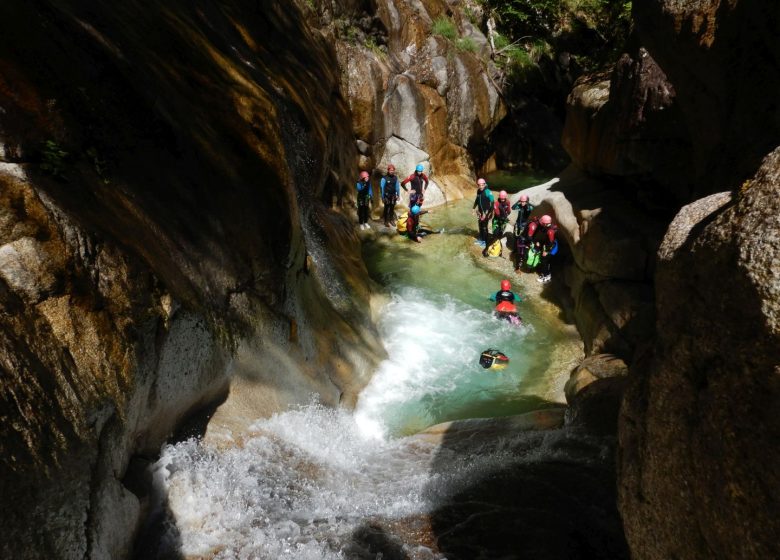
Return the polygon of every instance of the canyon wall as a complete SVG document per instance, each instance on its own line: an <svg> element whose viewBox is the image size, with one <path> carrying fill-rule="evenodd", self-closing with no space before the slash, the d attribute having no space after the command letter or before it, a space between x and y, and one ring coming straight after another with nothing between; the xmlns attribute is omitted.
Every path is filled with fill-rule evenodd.
<svg viewBox="0 0 780 560"><path fill-rule="evenodd" d="M350 220L331 208L331 201L350 197L357 155L334 48L306 25L296 6L272 2L177 2L151 5L139 2L100 6L75 1L4 4L0 9L0 338L0 367L3 377L0 475L4 525L1 556L19 558L119 558L127 555L145 502L137 474L188 416L201 408L212 409L229 391L229 376L257 389L258 402L247 404L254 414L269 414L317 394L324 403L352 402L382 351L367 315L369 285Z"/></svg>

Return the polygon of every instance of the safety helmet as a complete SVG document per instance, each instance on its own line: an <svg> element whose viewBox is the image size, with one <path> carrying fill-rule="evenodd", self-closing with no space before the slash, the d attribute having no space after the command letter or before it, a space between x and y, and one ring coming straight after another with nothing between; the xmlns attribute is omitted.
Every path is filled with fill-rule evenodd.
<svg viewBox="0 0 780 560"><path fill-rule="evenodd" d="M500 285L502 291L510 291L511 289L511 284L509 280L505 279L503 280L502 280Z"/></svg>
<svg viewBox="0 0 780 560"><path fill-rule="evenodd" d="M417 164L416 168L415 169L416 172L423 172L424 168L425 167L421 164Z"/></svg>
<svg viewBox="0 0 780 560"><path fill-rule="evenodd" d="M366 171L361 171L360 175L360 179L364 179L364 180L369 178L369 173Z"/></svg>
<svg viewBox="0 0 780 560"><path fill-rule="evenodd" d="M519 200L521 202L527 202L529 201L529 197L527 195L523 194L524 195L520 195Z"/></svg>
<svg viewBox="0 0 780 560"><path fill-rule="evenodd" d="M395 166L391 163L392 164L388 164L387 169L388 172L395 171Z"/></svg>
<svg viewBox="0 0 780 560"><path fill-rule="evenodd" d="M505 190L501 190L499 193L499 197L500 199L504 199L507 197L507 193Z"/></svg>
<svg viewBox="0 0 780 560"><path fill-rule="evenodd" d="M543 215L539 220L539 222L543 225L551 225L552 221L552 218L548 215Z"/></svg>
<svg viewBox="0 0 780 560"><path fill-rule="evenodd" d="M411 213L414 215L418 215L420 212L421 211L419 206L418 205L414 205L411 209Z"/></svg>
<svg viewBox="0 0 780 560"><path fill-rule="evenodd" d="M487 186L487 184L484 178L479 178L478 177L477 182L478 187Z"/></svg>

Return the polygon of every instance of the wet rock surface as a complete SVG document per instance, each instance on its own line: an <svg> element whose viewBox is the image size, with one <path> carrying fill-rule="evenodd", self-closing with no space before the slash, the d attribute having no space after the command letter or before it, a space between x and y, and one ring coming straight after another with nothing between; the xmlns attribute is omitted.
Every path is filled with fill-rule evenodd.
<svg viewBox="0 0 780 560"><path fill-rule="evenodd" d="M350 225L329 203L343 198L351 185L342 179L355 171L348 105L338 98L339 76L333 48L306 27L296 7L271 2L206 4L126 5L87 8L76 2L0 7L4 30L0 37L0 365L3 372L1 489L5 514L1 556L19 558L115 558L127 556L146 502L127 466L154 455L187 416L225 398L231 372L263 396L245 404L253 418L307 399L316 390L326 403L351 402L382 350L360 304L368 297L368 281Z"/></svg>

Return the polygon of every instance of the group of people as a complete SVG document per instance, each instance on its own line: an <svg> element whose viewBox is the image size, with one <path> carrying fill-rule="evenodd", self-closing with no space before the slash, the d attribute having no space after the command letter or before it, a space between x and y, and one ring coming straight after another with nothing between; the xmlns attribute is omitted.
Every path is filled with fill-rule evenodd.
<svg viewBox="0 0 780 560"><path fill-rule="evenodd" d="M504 237L506 228L510 221L512 211L517 209L518 213L515 223L513 235L515 247L515 271L519 273L526 266L536 270L539 282L546 283L551 280L551 259L557 252L557 227L552 222L551 216L545 214L540 217L532 216L534 209L527 195L521 195L516 203L510 206L506 191L500 190L497 201L484 180L480 177L477 181L477 193L472 209L478 220L479 235L476 243L485 248L492 243L499 242ZM492 220L492 233L487 226Z"/></svg>
<svg viewBox="0 0 780 560"><path fill-rule="evenodd" d="M502 241L513 210L518 210L513 232L514 246L514 269L519 273L526 267L536 271L538 282L545 283L551 281L551 260L558 250L557 229L550 215L532 216L534 209L527 195L521 195L515 205L510 205L506 191L501 190L496 200L483 177L477 180L477 193L472 209L478 220L478 238L476 243L485 248L490 244ZM409 210L404 227L405 233L411 240L421 243L420 216L428 212L422 208L429 181L422 164L417 165L414 172L401 181L395 173L395 166L389 163L386 173L381 177L380 188L381 198L384 205L383 218L385 227L396 226L395 206L400 198L400 188L409 192ZM372 202L370 176L367 171L362 171L356 186L357 198L358 222L361 229L369 229L369 206Z"/></svg>
<svg viewBox="0 0 780 560"><path fill-rule="evenodd" d="M414 172L401 181L396 174L396 167L392 164L388 164L386 173L382 177L380 183L380 196L384 205L383 214L384 226L389 227L396 226L395 207L400 197L400 189L402 188L409 193L409 202L410 214L416 216L419 225L419 217L424 200L425 191L428 187L429 181L422 164L417 165ZM358 222L360 229L370 229L369 219L370 207L373 203L370 175L367 171L362 171L356 185L357 197ZM414 237L419 241L418 236Z"/></svg>

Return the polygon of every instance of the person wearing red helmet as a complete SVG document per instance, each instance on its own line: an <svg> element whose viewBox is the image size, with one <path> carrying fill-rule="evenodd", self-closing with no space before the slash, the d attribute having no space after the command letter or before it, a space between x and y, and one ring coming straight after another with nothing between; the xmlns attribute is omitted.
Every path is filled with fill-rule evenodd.
<svg viewBox="0 0 780 560"><path fill-rule="evenodd" d="M383 216L384 220L384 226L389 227L395 225L395 206L400 196L399 180L395 172L395 167L392 163L387 166L387 173L381 178L380 187L382 200L384 204Z"/></svg>
<svg viewBox="0 0 780 560"><path fill-rule="evenodd" d="M521 325L521 319L518 313L515 304L517 302L521 302L522 298L511 290L511 285L508 279L503 279L500 285L501 289L489 297L489 299L496 302L496 306L494 310L494 314L497 318L506 320L514 325Z"/></svg>
<svg viewBox="0 0 780 560"><path fill-rule="evenodd" d="M359 224L359 229L370 229L370 225L368 224L369 216L369 206L372 202L372 197L370 179L370 175L366 170L360 172L360 178L356 184L357 196L357 208Z"/></svg>
<svg viewBox="0 0 780 560"><path fill-rule="evenodd" d="M500 290L490 296L490 300L497 303L508 302L513 304L517 301L522 301L522 299L511 290L511 284L509 280L505 279L501 281Z"/></svg>
<svg viewBox="0 0 780 560"><path fill-rule="evenodd" d="M537 267L538 276L537 281L544 283L551 281L551 259L553 255L557 253L557 241L556 236L557 228L552 222L552 217L548 215L544 215L537 219L533 218L529 223L528 228L528 236L532 249L540 253L540 258Z"/></svg>
<svg viewBox="0 0 780 560"><path fill-rule="evenodd" d="M518 213L514 228L515 254L515 271L519 273L522 265L525 263L530 242L527 229L534 206L530 203L529 198L526 194L521 194L517 202L512 206L512 210L518 210Z"/></svg>

